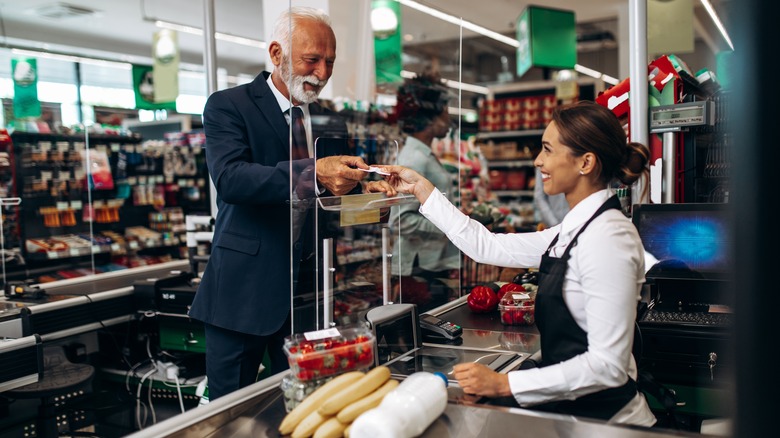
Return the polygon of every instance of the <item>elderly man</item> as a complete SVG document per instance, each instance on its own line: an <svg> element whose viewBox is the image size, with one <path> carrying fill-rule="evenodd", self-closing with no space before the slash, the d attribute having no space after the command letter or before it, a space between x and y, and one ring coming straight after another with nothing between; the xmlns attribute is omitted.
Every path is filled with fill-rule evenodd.
<svg viewBox="0 0 780 438"><path fill-rule="evenodd" d="M368 167L361 158L345 155L347 150L331 151L323 159L318 151L315 167L314 140L321 137L347 137L346 122L317 103L318 95L331 76L336 53L336 40L327 15L312 8L290 8L277 19L268 49L274 68L272 73L263 72L251 83L216 92L209 97L203 113L207 164L216 188L218 208L211 253L189 315L205 324L207 376L211 400L255 382L260 364L267 350L272 374L288 368L282 348L284 337L291 332L291 291L305 266L312 266L312 232L301 231L302 225L311 223L312 214L291 209L298 200L319 194L342 195L359 190L394 192L385 181L373 181L363 188L360 184Z"/></svg>

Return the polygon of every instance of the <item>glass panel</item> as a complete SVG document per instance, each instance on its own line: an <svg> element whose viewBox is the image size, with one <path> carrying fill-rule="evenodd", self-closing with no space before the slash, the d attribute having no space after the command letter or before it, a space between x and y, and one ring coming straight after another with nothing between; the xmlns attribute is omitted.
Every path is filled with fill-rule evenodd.
<svg viewBox="0 0 780 438"><path fill-rule="evenodd" d="M372 192L373 188L383 177L375 172L367 172L361 184L365 188L340 196L321 196L317 198L319 238L322 244L322 254L318 277L321 285L319 289L323 326L332 323L340 326L352 324L365 320L365 312L373 307L397 301L393 294L392 286L399 283L399 277L393 276L391 266L394 261L391 257L392 230L398 226L390 224L391 207L417 201L413 196L406 194L388 196L381 192ZM385 157L395 157L398 153L398 143L392 140L384 141L375 138L353 137L346 140L320 137L315 144L318 156L342 143L348 150L368 163L390 164Z"/></svg>
<svg viewBox="0 0 780 438"><path fill-rule="evenodd" d="M396 52L384 56L395 56L405 64L401 73L382 69L388 66L375 60L373 50L368 57L353 49L355 34L367 33L367 40L374 43L369 16L371 12L367 2L344 0L330 13L338 41L339 55L332 72L321 73L316 65L301 67L295 45L292 49L293 66L280 65L288 84L302 88L303 79L295 76L309 74L311 78L328 79L329 83L304 117L310 147L317 160L293 160L289 162L291 220L293 331L297 333L361 321L370 308L391 302L416 304L420 313L461 297L460 272L462 255L443 234L418 213L419 203L409 195L400 195L389 201L380 193L375 200L356 186L343 188L341 193L334 193L323 185L322 173L335 163L324 157L335 155L358 157L367 164L401 164L417 170L429 179L457 206L461 206L461 180L469 181L472 175L459 173L469 144L460 141L461 92L454 80L459 79L461 28L393 2L400 20L413 14L409 28L404 22L404 34L421 34L425 30L412 27L449 26L455 49L450 51L416 51L413 57L402 55L400 40ZM295 118L293 114L286 133L291 157L295 152ZM351 24L346 34L342 23L353 22L357 15L366 23ZM369 172L362 183L382 178ZM361 83L371 84L367 93L361 94ZM287 104L294 104L307 97L300 95ZM354 66L373 66L375 62L381 67L379 72L372 68ZM312 64L325 61L304 56ZM321 44L317 49L327 53L328 47ZM356 74L362 77L351 82L348 78Z"/></svg>
<svg viewBox="0 0 780 438"><path fill-rule="evenodd" d="M413 169L428 179L455 205L461 206L461 175L461 155L460 133L461 95L459 88L453 86L460 78L462 31L460 27L404 5L400 8L404 41L403 69L400 80L383 84L383 93L388 97L389 127L399 139L400 149L396 159L399 164ZM392 260L392 273L400 279L393 286L394 302L415 303L421 313L455 299L461 295L460 279L461 253L446 236L419 212L418 202L393 207L390 221L393 231ZM446 40L437 50L431 50L430 42L414 40L426 34L425 29L436 27L440 35L447 35Z"/></svg>
<svg viewBox="0 0 780 438"><path fill-rule="evenodd" d="M336 248L343 232L338 219L341 213L328 211L318 208L317 197L337 197L360 193L363 187L358 183L362 173L349 167L355 167L355 158L338 158L354 156L354 147L347 139L349 134L345 117L330 108L330 101L323 92L332 75L336 54L336 38L330 27L315 19L309 18L290 31L291 43L288 50L284 35L277 35L276 39L282 42L282 49L274 77L281 80L276 85L283 93L288 90L290 113L285 115L289 123L285 135L289 145L290 200L292 288L292 320L293 332L298 333L329 327L334 321L332 312L324 310L333 308L332 297L325 301L325 294L332 294L334 284L323 273L334 267ZM291 2L290 7L299 6L300 2ZM339 176L342 171L352 175ZM271 52L273 59L274 49L272 45Z"/></svg>

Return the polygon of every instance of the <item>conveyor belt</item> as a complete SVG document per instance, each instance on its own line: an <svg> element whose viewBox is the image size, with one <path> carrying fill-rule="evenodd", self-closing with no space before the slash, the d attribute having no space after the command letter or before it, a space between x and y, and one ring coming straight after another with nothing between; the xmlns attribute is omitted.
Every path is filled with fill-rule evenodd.
<svg viewBox="0 0 780 438"><path fill-rule="evenodd" d="M460 400L450 400L443 414L427 428L421 437L470 437L501 438L518 435L526 436L588 437L653 438L702 437L699 434L634 427L623 427L587 419L497 406L474 405L464 398ZM283 398L278 387L282 374L278 374L256 384L230 394L209 404L176 416L128 436L128 438L199 437L211 437L232 438L278 436L277 428L285 414Z"/></svg>

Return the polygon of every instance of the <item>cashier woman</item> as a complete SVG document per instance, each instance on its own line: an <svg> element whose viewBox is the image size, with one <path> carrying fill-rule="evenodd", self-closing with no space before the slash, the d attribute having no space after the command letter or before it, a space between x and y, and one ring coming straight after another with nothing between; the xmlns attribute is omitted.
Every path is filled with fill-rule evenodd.
<svg viewBox="0 0 780 438"><path fill-rule="evenodd" d="M440 228L457 247L477 262L513 268L538 268L540 273L535 318L541 341L541 360L537 367L500 374L476 362L455 365L454 376L465 393L489 397L513 396L521 407L599 419L616 423L652 426L656 421L643 394L636 389L637 367L632 354L632 347L637 306L645 276L645 256L641 241L631 221L622 213L619 201L609 188L614 179L630 185L647 173L648 149L642 144L627 141L618 119L607 109L589 100L557 108L542 137L542 149L533 164L541 171L545 194L564 194L570 209L560 224L537 232L506 234L493 233L461 212L427 180L415 171L399 166L382 166L392 174L387 179L398 191L415 195L421 204L420 212Z"/></svg>

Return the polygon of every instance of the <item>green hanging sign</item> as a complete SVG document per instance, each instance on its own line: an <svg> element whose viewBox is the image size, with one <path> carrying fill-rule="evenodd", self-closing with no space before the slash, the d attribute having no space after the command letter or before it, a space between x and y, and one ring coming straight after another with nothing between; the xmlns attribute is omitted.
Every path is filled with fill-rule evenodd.
<svg viewBox="0 0 780 438"><path fill-rule="evenodd" d="M516 37L519 44L517 51L517 75L522 76L532 67L545 67L559 69L573 69L577 61L576 44L576 28L575 15L573 11L544 8L536 6L528 6L518 18L516 26Z"/></svg>
<svg viewBox="0 0 780 438"><path fill-rule="evenodd" d="M32 58L11 59L11 68L14 87L13 109L14 117L18 119L25 118L37 118L41 116L41 104L38 99L37 88L38 77L37 72L37 60Z"/></svg>
<svg viewBox="0 0 780 438"><path fill-rule="evenodd" d="M400 75L402 67L402 47L400 17L401 17L400 4L393 0L372 0L371 22L374 38L374 43L376 79L377 84L402 82L403 80Z"/></svg>
<svg viewBox="0 0 780 438"><path fill-rule="evenodd" d="M176 110L176 100L168 102L155 102L155 97L154 70L151 66L133 65L132 68L133 83L135 95L135 103L136 109L145 109L150 110L159 109Z"/></svg>

